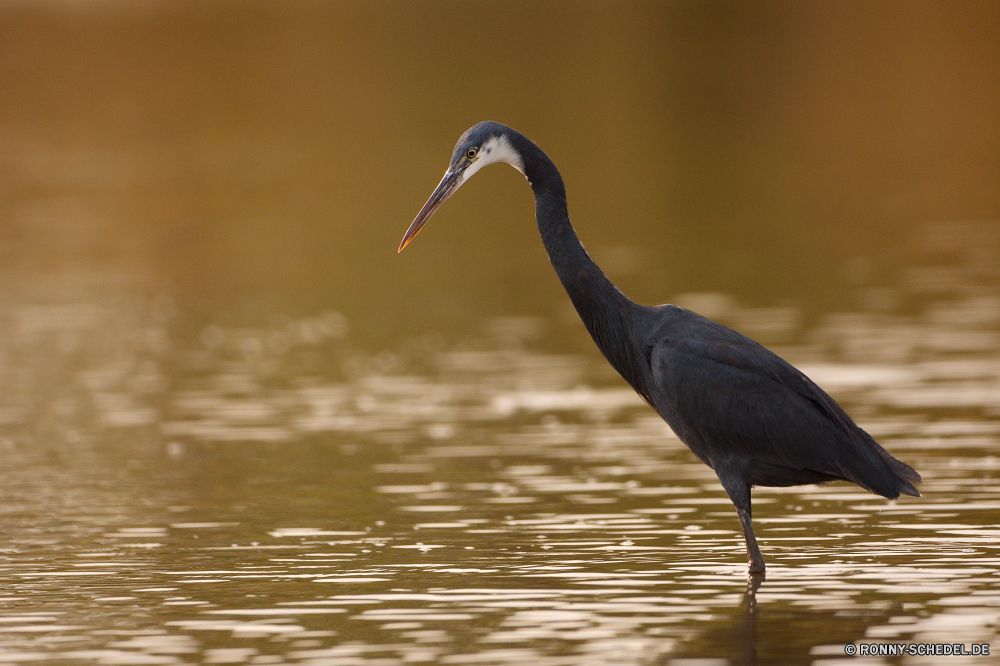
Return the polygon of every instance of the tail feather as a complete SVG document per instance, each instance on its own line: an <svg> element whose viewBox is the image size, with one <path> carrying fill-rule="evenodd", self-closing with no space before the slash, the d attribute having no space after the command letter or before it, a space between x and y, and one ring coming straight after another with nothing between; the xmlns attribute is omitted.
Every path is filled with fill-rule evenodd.
<svg viewBox="0 0 1000 666"><path fill-rule="evenodd" d="M922 482L920 474L916 472L913 468L886 453L888 457L886 461L899 483L900 493L915 497L922 496L913 484Z"/></svg>
<svg viewBox="0 0 1000 666"><path fill-rule="evenodd" d="M895 499L901 494L917 497L921 496L914 484L922 482L922 478L911 466L895 458L880 445L866 432L859 429L863 434L872 451L876 454L887 467L892 476L893 485L897 488L897 492L889 493L881 492L877 490L873 491L890 499Z"/></svg>
<svg viewBox="0 0 1000 666"><path fill-rule="evenodd" d="M901 493L919 498L920 495L914 484L921 482L921 477L913 468L892 456L868 433L855 425L854 429L854 437L841 451L841 457L837 462L838 476L855 483L871 492L889 499L897 499Z"/></svg>

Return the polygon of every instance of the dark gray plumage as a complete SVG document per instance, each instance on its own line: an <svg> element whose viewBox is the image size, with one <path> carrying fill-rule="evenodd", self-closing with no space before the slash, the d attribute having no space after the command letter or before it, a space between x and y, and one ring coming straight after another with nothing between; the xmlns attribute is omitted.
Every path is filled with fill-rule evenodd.
<svg viewBox="0 0 1000 666"><path fill-rule="evenodd" d="M752 486L788 486L844 479L892 500L902 494L920 496L914 484L922 480L915 470L892 456L856 424L828 394L783 359L741 334L690 311L670 305L652 307L635 304L618 290L589 257L570 224L563 180L553 163L535 144L507 126L485 121L466 131L457 144L447 173L406 233L399 249L405 247L442 203L479 169L498 160L510 163L526 176L535 196L537 224L550 261L591 336L612 366L664 418L684 444L715 471L737 511L746 541L750 573L763 573L765 566L752 529L750 492Z"/></svg>

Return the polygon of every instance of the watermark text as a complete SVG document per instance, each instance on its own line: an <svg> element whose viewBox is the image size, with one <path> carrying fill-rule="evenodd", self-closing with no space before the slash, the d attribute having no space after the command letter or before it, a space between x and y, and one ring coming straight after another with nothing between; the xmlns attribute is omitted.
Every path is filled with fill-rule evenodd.
<svg viewBox="0 0 1000 666"><path fill-rule="evenodd" d="M989 655L990 644L936 643L862 643L854 644L846 644L844 650L847 655L872 656L962 656Z"/></svg>

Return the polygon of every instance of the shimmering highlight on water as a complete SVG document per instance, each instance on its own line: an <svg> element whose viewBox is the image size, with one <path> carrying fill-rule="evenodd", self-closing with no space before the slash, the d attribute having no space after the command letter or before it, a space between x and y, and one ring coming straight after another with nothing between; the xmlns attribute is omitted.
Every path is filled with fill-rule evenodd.
<svg viewBox="0 0 1000 666"><path fill-rule="evenodd" d="M996 3L797 3L791 13L779 3L464 3L305 3L15 2L0 9L0 664L649 665L941 663L939 658L846 656L845 643L892 642L990 643L994 656L950 658L956 664L987 664L1000 650L1000 254ZM802 367L891 451L923 473L922 498L887 502L848 484L755 490L755 524L768 566L767 580L748 581L739 523L717 480L600 359L539 248L523 178L499 169L454 198L417 249L396 255L399 236L434 183L457 133L486 116L514 124L541 143L563 170L575 223L590 252L624 292L642 302L674 301L749 334Z"/></svg>
<svg viewBox="0 0 1000 666"><path fill-rule="evenodd" d="M484 341L479 350L441 351L419 358L370 357L344 345L329 313L278 330L315 332L299 337L265 329L211 327L192 348L176 344L157 316L106 332L100 345L72 336L111 318L111 307L97 301L71 307L20 305L5 332L4 376L52 383L49 359L75 355L58 370L60 388L5 393L5 509L0 626L0 662L393 664L414 663L536 664L683 663L686 655L735 663L765 657L757 641L792 631L786 649L803 661L837 659L847 641L992 642L1000 629L998 494L997 346L985 354L962 333L995 324L987 315L913 325L912 340L927 340L922 328L958 330L958 339L905 362L838 362L808 343L785 352L809 358L802 368L835 394L893 453L922 471L924 498L888 502L847 484L755 490L755 523L769 567L765 582L748 588L743 540L731 505L715 478L636 396L602 374L601 359L543 353ZM879 316L832 317L805 338L858 354L858 332L879 330ZM319 360L313 372L289 371L304 352Z"/></svg>

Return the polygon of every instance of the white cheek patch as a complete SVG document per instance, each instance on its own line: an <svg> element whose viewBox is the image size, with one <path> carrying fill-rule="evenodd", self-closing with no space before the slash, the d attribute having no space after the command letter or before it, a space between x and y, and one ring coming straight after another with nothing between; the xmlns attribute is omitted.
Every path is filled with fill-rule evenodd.
<svg viewBox="0 0 1000 666"><path fill-rule="evenodd" d="M470 178L480 169L487 165L499 162L505 162L511 165L523 174L524 173L523 162L519 154L514 150L506 136L501 135L492 137L481 146L478 153L479 157L462 173L462 184Z"/></svg>

